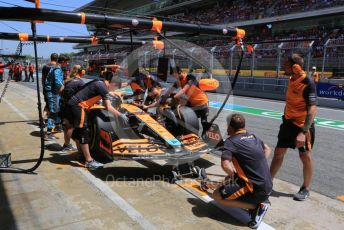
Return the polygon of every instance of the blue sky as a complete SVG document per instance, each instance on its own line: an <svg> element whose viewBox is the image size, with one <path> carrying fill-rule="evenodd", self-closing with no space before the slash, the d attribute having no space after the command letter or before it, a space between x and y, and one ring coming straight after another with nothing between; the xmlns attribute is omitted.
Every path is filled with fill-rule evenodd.
<svg viewBox="0 0 344 230"><path fill-rule="evenodd" d="M42 24L37 24L37 34L41 35L74 36L89 36L88 32L85 25L78 24L46 22ZM41 8L54 9L58 10L71 11L75 9L92 1L93 0L41 0ZM38 56L49 57L51 53L56 52L60 53L71 52L76 51L71 47L76 44L66 43L44 43L38 45ZM27 33L31 34L31 27L29 22L0 21L0 32L18 33L18 31ZM34 4L23 0L0 0L0 6L5 7L11 7L10 4L23 6L24 7L34 7ZM19 42L14 41L0 40L0 47L6 52L14 53ZM23 50L23 54L29 54L33 56L33 46L24 46ZM9 28L13 27L14 29Z"/></svg>

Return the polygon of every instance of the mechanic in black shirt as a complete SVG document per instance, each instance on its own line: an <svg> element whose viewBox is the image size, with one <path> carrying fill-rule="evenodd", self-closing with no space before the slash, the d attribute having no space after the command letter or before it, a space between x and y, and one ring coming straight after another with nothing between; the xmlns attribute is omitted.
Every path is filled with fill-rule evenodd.
<svg viewBox="0 0 344 230"><path fill-rule="evenodd" d="M83 76L85 72L80 65L74 65L73 67L72 78L68 78L68 79L64 81L64 88L61 94L61 103L60 107L61 113L61 117L63 120L64 142L62 149L63 152L68 151L72 151L76 150L75 148L70 142L72 136L73 130L73 120L74 122L73 114L70 108L67 104L71 97L75 94L80 90L82 89L86 82L81 79ZM80 148L80 146L77 147Z"/></svg>
<svg viewBox="0 0 344 230"><path fill-rule="evenodd" d="M127 117L123 114L122 114L113 107L109 99L110 96L109 91L112 91L116 89L116 87L111 81L112 76L105 78L107 79L103 81L97 80L93 80L92 82L86 83L87 85L77 92L71 98L67 103L71 110L74 118L73 124L74 128L73 134L73 138L76 139L77 143L80 147L85 158L86 162L85 167L91 169L95 169L102 168L104 165L94 160L91 156L88 143L89 143L89 135L87 127L86 110L90 109L97 102L102 99L104 105L107 110L111 113L117 117L121 117L123 120L127 121ZM107 73L112 74L111 71Z"/></svg>
<svg viewBox="0 0 344 230"><path fill-rule="evenodd" d="M231 179L229 183L225 183L214 191L213 198L222 205L238 208L248 209L252 216L252 220L247 224L252 228L257 228L270 205L268 198L272 190L272 181L267 160L267 159L271 152L270 148L254 135L247 132L245 128L245 118L240 114L234 114L227 117L228 129L228 133L230 137L226 139L224 146L224 150L221 157L221 164L222 168L228 175L225 180Z"/></svg>

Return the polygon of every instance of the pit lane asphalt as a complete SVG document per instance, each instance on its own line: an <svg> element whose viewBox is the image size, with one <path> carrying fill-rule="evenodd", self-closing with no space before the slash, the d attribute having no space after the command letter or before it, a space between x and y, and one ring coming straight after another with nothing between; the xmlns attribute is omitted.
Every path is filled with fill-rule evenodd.
<svg viewBox="0 0 344 230"><path fill-rule="evenodd" d="M343 178L344 172L344 158L343 149L344 131L321 127L316 127L316 141L313 149L314 167L314 172L311 190L315 191L332 198L344 195L344 182ZM280 120L247 114L244 114L246 118L247 129L259 137L273 149L274 149L277 142L277 135L281 122ZM303 180L302 177L302 165L296 150L289 149L286 155L283 165L277 176L280 179L296 185L301 185ZM280 112L284 111L284 101L279 101L255 98L242 97L238 96L231 96L228 102L237 105L251 107ZM344 121L344 111L337 109L319 107L317 116L324 118ZM226 132L225 128L226 124L225 119L232 111L225 109L215 122L220 126L223 136ZM209 94L210 100L220 102L224 101L224 95L218 94ZM21 84L32 89L36 89L35 83L29 82L21 82ZM211 109L210 117L211 119L218 109ZM271 156L269 161L271 161Z"/></svg>

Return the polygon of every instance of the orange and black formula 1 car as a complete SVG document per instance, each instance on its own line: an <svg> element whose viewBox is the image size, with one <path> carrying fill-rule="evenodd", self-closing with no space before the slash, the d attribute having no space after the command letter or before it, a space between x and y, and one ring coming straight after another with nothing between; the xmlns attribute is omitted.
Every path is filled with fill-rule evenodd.
<svg viewBox="0 0 344 230"><path fill-rule="evenodd" d="M189 164L190 173L197 175L199 168L192 163L203 154L209 153L212 149L198 136L199 126L197 116L191 108L184 106L179 108L177 113L167 108L159 115L151 114L141 109L139 105L123 100L122 92L114 92L111 104L129 118L129 123L123 122L120 117L116 118L101 105L95 105L88 113L90 136L91 138L90 147L93 157L104 162L110 162L116 160L165 160L167 165L173 166L173 174L177 180L180 177L178 166L184 164Z"/></svg>

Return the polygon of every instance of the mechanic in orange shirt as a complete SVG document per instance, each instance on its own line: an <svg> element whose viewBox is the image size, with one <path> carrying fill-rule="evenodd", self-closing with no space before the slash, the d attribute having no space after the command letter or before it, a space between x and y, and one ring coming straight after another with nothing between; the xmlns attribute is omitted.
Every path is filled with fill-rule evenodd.
<svg viewBox="0 0 344 230"><path fill-rule="evenodd" d="M209 112L208 102L209 103L208 97L204 91L199 88L198 84L199 84L195 76L191 74L184 72L178 67L171 69L170 73L174 76L177 81L174 85L174 89L180 87L181 89L174 95L174 99L179 99L185 96L187 100L187 104L186 105L191 107L195 112L198 118L200 118L203 129L205 129L207 123L207 119Z"/></svg>
<svg viewBox="0 0 344 230"><path fill-rule="evenodd" d="M4 65L0 60L0 83L4 81L4 75L3 77L4 71Z"/></svg>
<svg viewBox="0 0 344 230"><path fill-rule="evenodd" d="M304 62L302 57L298 54L294 54L285 58L283 67L287 75L290 75L288 87L286 94L286 102L283 119L278 136L278 141L275 150L273 159L270 168L270 172L273 179L275 177L283 162L284 155L286 154L288 148L298 148L300 158L303 165L303 177L304 181L298 193L294 194L294 200L302 201L309 197L309 189L311 182L313 171L313 162L311 152L314 143L315 137L314 119L317 112L317 106L316 87L314 82L311 78L307 77L305 72L302 69Z"/></svg>
<svg viewBox="0 0 344 230"><path fill-rule="evenodd" d="M28 81L30 81L31 78L32 82L34 82L34 77L33 76L35 69L34 64L32 63L28 66L29 72L29 73Z"/></svg>

